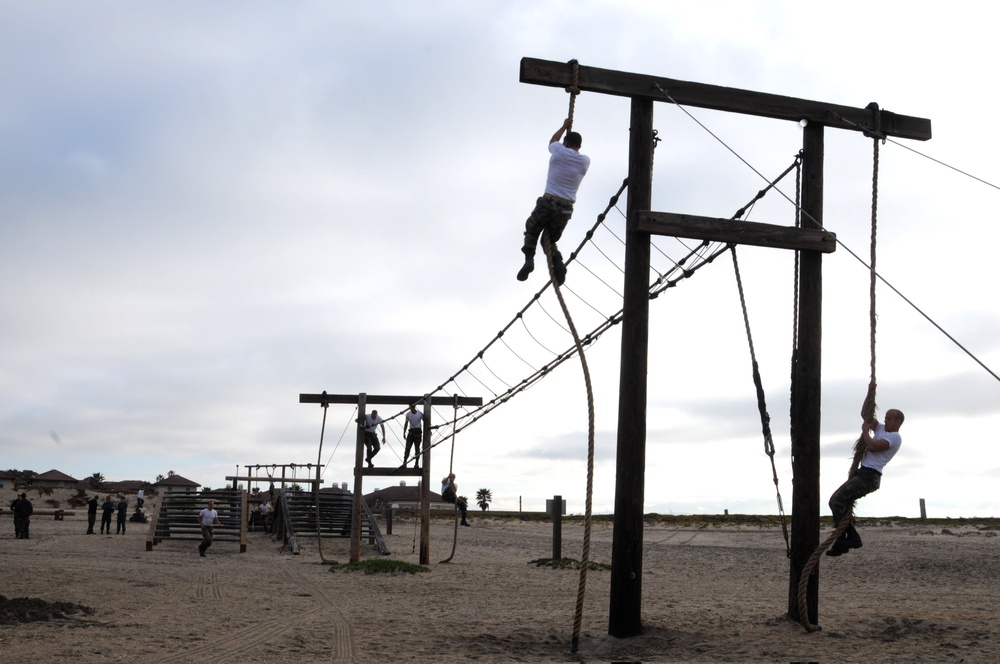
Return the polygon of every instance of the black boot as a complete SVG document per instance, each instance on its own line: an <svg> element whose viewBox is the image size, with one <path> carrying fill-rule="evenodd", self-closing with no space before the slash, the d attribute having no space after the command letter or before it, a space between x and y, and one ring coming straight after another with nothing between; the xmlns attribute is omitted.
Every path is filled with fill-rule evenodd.
<svg viewBox="0 0 1000 664"><path fill-rule="evenodd" d="M863 547L863 543L858 532L852 524L846 530L846 535L845 539L846 545L849 549L858 549Z"/></svg>
<svg viewBox="0 0 1000 664"><path fill-rule="evenodd" d="M555 248L552 253L553 271L556 283L560 286L564 285L566 274L566 268L560 252Z"/></svg>
<svg viewBox="0 0 1000 664"><path fill-rule="evenodd" d="M526 281L531 272L534 270L534 257L526 255L524 264L517 274L517 281Z"/></svg>

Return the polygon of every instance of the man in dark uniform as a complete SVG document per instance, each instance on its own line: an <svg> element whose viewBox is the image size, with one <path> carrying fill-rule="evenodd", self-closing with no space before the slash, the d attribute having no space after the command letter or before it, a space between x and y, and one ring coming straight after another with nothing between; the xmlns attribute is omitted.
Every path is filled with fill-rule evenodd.
<svg viewBox="0 0 1000 664"><path fill-rule="evenodd" d="M87 502L88 508L88 527L87 534L94 534L94 527L96 520L98 505L98 500L96 495L90 498Z"/></svg>
<svg viewBox="0 0 1000 664"><path fill-rule="evenodd" d="M19 499L12 504L12 508L14 512L15 532L16 538L23 539L29 539L29 535L30 517L33 511L32 503L28 500L25 493L21 493Z"/></svg>

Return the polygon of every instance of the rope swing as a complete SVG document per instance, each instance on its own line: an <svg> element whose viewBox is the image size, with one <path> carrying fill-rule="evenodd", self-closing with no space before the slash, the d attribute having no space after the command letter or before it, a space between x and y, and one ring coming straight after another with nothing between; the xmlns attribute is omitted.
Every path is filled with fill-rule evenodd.
<svg viewBox="0 0 1000 664"><path fill-rule="evenodd" d="M873 166L871 215L869 313L870 381L862 410L862 414L865 424L873 419L876 408L876 324L877 320L876 299L876 279L877 215L879 156L879 142L885 140L880 128L880 114L878 105L873 102L866 107L873 112L875 132L864 132L873 138ZM820 629L809 621L807 605L807 592L808 580L818 565L820 556L836 542L853 522L853 504L847 513L831 534L820 544L807 561L799 577L798 596L799 620L808 633ZM854 445L854 452L848 474L848 479L852 478L858 471L867 449L863 437L859 436Z"/></svg>

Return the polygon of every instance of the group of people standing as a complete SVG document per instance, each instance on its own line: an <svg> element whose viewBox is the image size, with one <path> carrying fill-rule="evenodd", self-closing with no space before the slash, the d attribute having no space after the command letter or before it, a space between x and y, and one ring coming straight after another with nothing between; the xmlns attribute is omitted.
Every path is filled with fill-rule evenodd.
<svg viewBox="0 0 1000 664"><path fill-rule="evenodd" d="M125 534L126 528L128 504L126 498L121 494L116 502L111 495L107 495L104 502L100 504L102 515L100 529L101 534L111 534L111 528L112 516L117 513L116 525L117 524L116 534ZM88 510L88 529L85 534L94 534L94 527L96 520L99 503L99 499L96 495L87 500Z"/></svg>
<svg viewBox="0 0 1000 664"><path fill-rule="evenodd" d="M408 466L410 454L412 448L415 468L419 467L420 454L423 437L423 414L417 411L416 404L412 404L404 417L403 436L405 440L405 447L403 467ZM386 437L384 419L380 417L377 410L372 410L370 414L363 415L359 420L364 432L364 443L366 451L365 460L369 468L374 467L372 459L379 453ZM379 427L381 431L381 443L377 434Z"/></svg>

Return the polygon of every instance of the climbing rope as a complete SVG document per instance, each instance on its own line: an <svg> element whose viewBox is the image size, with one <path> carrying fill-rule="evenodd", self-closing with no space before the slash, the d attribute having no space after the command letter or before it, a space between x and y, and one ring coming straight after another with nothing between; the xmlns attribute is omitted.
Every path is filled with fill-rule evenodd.
<svg viewBox="0 0 1000 664"><path fill-rule="evenodd" d="M880 113L878 105L873 102L866 107L872 111L874 120L874 132L864 132L873 139L873 164L871 218L869 310L870 381L862 410L862 415L865 425L873 419L876 408L875 398L876 382L876 281L878 276L876 270L878 178L879 168L879 141L884 139L880 126ZM808 632L816 631L819 627L810 623L807 607L807 592L809 579L818 565L820 556L839 539L853 522L854 516L854 505L852 504L833 532L823 541L811 555L801 573L798 586L798 595L799 621ZM867 449L863 436L859 436L854 445L852 459L848 474L849 479L856 474L866 453Z"/></svg>
<svg viewBox="0 0 1000 664"><path fill-rule="evenodd" d="M577 653L582 627L582 619L587 577L587 571L589 567L592 524L592 503L595 445L595 423L593 389L583 345L561 291L560 283L556 278L553 254L555 248L547 229L542 234L541 242L546 255L551 283L573 337L575 347L580 359L585 381L588 405L588 453L583 548L581 556L581 565L573 627L571 651ZM580 91L578 86L579 68L578 62L574 59L569 63L572 67L571 86L565 89L570 95L567 119L567 131L572 129L576 97ZM552 509L560 509L555 504Z"/></svg>
<svg viewBox="0 0 1000 664"><path fill-rule="evenodd" d="M593 391L591 379L582 343L566 304L555 276L553 257L553 246L546 230L542 236L542 245L546 254L549 270L555 292L572 334L577 352L580 358L585 381L588 405L588 451L583 548L581 556L581 565L574 619L571 649L573 653L577 652L582 625L583 606L586 588L587 576L590 560L590 551L592 524L592 504L595 446L595 424Z"/></svg>
<svg viewBox="0 0 1000 664"><path fill-rule="evenodd" d="M459 497L456 490L455 495L454 523L453 544L451 553L448 557L440 562L441 564L448 563L452 560L455 554L457 546L457 539L459 511L459 504L458 506ZM453 423L451 437L452 442L449 463L449 479L453 471L453 465L458 406L458 394L454 395L454 410Z"/></svg>
<svg viewBox="0 0 1000 664"><path fill-rule="evenodd" d="M770 425L770 417L767 411L767 407L758 364L756 357L737 254L735 245L729 245L734 266L735 274L752 364L752 371L761 422L765 453L770 459L773 481L776 491L777 501L782 529L786 545L786 556L791 557L790 539L783 506L775 461L775 450Z"/></svg>
<svg viewBox="0 0 1000 664"><path fill-rule="evenodd" d="M579 65L577 59L568 61L572 68L571 81L571 85L566 88L566 92L570 94L569 108L567 116L568 122L567 131L572 129L575 107L575 100L580 91L578 86L579 72Z"/></svg>
<svg viewBox="0 0 1000 664"><path fill-rule="evenodd" d="M323 409L323 413L316 471L316 481L314 493L315 501L315 519L318 550L320 558L323 563L332 564L336 562L325 559L322 548L322 542L323 540L321 528L320 509L320 500L319 491L321 476L321 467L322 449L324 440L327 415L329 404L326 391L323 390L321 406Z"/></svg>

